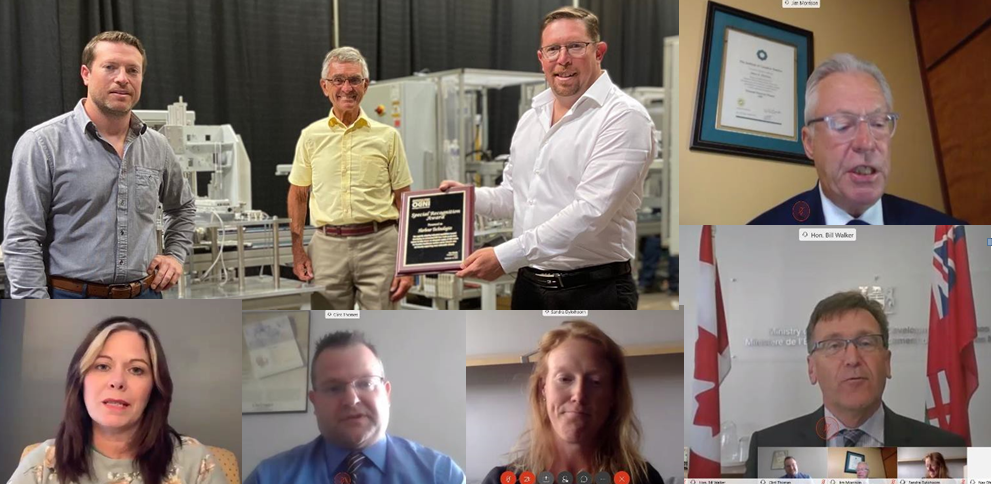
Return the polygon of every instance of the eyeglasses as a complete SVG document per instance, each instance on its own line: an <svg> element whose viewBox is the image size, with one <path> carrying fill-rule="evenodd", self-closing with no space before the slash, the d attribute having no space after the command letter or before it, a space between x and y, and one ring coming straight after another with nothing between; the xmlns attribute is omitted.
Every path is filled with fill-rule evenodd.
<svg viewBox="0 0 992 484"><path fill-rule="evenodd" d="M361 85L365 81L364 77L360 76L354 76L346 78L337 76L332 78L324 78L322 79L331 83L336 87L340 87L347 83L354 87Z"/></svg>
<svg viewBox="0 0 992 484"><path fill-rule="evenodd" d="M331 397L338 397L344 395L348 387L352 387L357 394L370 394L374 393L384 385L385 381L384 377L376 376L370 376L354 380L350 382L341 382L324 385L317 389L317 391Z"/></svg>
<svg viewBox="0 0 992 484"><path fill-rule="evenodd" d="M586 47L591 44L595 44L597 42L572 42L561 45L558 44L541 47L540 50L543 54L544 58L548 60L554 60L558 58L562 51L563 46L566 49L571 57L583 57L586 52Z"/></svg>
<svg viewBox="0 0 992 484"><path fill-rule="evenodd" d="M839 141L848 141L854 138L858 130L858 126L862 121L866 122L872 137L877 141L884 141L889 139L894 135L896 128L896 122L899 117L897 113L876 113L864 115L857 115L849 113L838 113L808 121L807 126L820 121L825 122L830 131L831 135Z"/></svg>
<svg viewBox="0 0 992 484"><path fill-rule="evenodd" d="M829 357L833 357L846 350L848 344L853 344L858 351L862 353L873 353L883 348L885 344L884 337L880 334L874 334L861 336L851 339L828 339L817 342L810 354L816 351L821 351L824 356Z"/></svg>

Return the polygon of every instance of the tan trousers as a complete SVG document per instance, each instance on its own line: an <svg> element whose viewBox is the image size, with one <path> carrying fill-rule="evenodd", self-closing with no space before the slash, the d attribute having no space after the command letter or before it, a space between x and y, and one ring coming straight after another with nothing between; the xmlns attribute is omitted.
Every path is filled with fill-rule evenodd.
<svg viewBox="0 0 992 484"><path fill-rule="evenodd" d="M307 249L313 268L314 275L313 284L323 290L311 294L311 309L353 310L356 302L362 310L396 309L396 304L390 301L390 288L394 274L398 235L395 224L375 233L349 237L331 237L318 230L311 239Z"/></svg>

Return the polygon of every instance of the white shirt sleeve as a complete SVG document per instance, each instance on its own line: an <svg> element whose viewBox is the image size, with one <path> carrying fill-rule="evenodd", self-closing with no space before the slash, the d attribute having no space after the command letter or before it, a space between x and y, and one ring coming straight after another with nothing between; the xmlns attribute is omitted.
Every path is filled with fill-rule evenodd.
<svg viewBox="0 0 992 484"><path fill-rule="evenodd" d="M625 110L606 123L599 135L589 161L576 188L575 199L546 222L495 248L495 253L504 271L511 272L528 265L538 264L564 253L574 241L596 237L620 208L630 191L643 181L650 163L653 144L651 121L635 110Z"/></svg>
<svg viewBox="0 0 992 484"><path fill-rule="evenodd" d="M512 218L514 210L513 203L514 194L512 186L512 178L513 160L512 155L503 170L503 180L500 186L496 187L484 187L476 188L475 193L475 213L479 215L495 218Z"/></svg>

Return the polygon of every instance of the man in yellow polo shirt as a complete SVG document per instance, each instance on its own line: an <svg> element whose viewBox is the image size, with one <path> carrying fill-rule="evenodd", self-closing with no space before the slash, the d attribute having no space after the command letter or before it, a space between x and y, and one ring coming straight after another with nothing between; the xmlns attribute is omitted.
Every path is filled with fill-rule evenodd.
<svg viewBox="0 0 992 484"><path fill-rule="evenodd" d="M398 208L401 193L409 190L412 180L400 135L394 128L369 119L361 109L360 103L369 84L368 65L358 50L350 47L341 47L328 52L322 66L321 88L332 104L330 115L307 126L299 138L289 180L291 184L287 203L291 225L294 274L303 281L313 280L315 285L323 289L312 297L312 309L353 309L357 300L360 309L393 309L412 284L412 277L395 277ZM304 250L302 239L308 199L312 225L318 229Z"/></svg>

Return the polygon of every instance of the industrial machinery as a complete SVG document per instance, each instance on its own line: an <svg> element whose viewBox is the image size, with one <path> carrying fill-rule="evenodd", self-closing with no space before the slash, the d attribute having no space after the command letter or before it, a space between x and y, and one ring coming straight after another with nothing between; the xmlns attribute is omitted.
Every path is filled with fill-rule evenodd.
<svg viewBox="0 0 992 484"><path fill-rule="evenodd" d="M176 288L165 292L163 296L171 298L242 298L244 308L296 308L309 303L309 295L315 288L294 279L280 278L280 260L291 260L287 220L280 221L252 208L250 161L242 139L230 125L195 125L196 115L181 98L165 110L135 110L135 114L150 127L165 135L183 170L184 176L196 197L197 213L193 252L187 259L183 276ZM270 275L264 275L264 270L270 267Z"/></svg>
<svg viewBox="0 0 992 484"><path fill-rule="evenodd" d="M245 219L252 217L251 204L250 161L241 138L229 124L211 126L195 125L195 111L189 111L181 96L178 102L171 104L166 111L138 110L133 112L151 128L164 134L181 165L186 179L196 197L198 219L209 219L215 214L224 220ZM201 181L206 178L205 187L201 186Z"/></svg>

